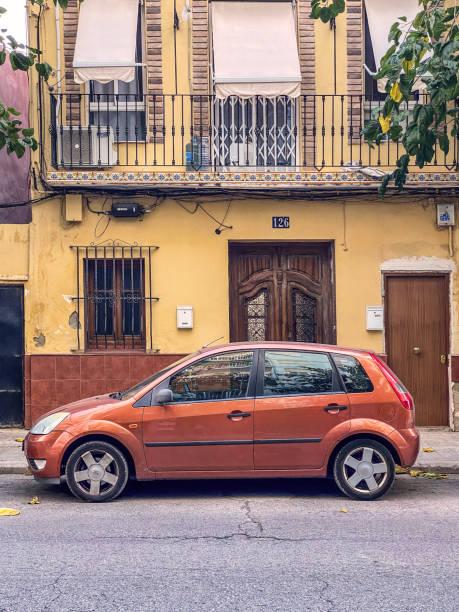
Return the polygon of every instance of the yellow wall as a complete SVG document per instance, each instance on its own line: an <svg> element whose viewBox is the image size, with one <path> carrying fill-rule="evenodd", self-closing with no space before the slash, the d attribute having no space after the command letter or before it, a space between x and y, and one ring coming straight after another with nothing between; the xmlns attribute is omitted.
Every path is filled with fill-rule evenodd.
<svg viewBox="0 0 459 612"><path fill-rule="evenodd" d="M10 225L0 224L0 282L5 281L24 281L28 279L29 269L29 225Z"/></svg>
<svg viewBox="0 0 459 612"><path fill-rule="evenodd" d="M435 206L425 201L390 199L385 202L373 199L356 201L316 202L285 200L233 201L225 223L234 228L215 235L216 224L200 210L193 215L188 213L175 201L167 200L141 220L112 219L103 236L97 237L106 220L83 209L83 222L68 227L62 219L60 199L50 200L33 209L34 220L31 229L30 281L25 285L29 291L26 301L26 353L52 353L69 352L76 347L76 331L69 326L69 317L76 307L70 298L76 295L76 256L70 245L85 245L119 239L141 245L156 245L160 247L152 256L152 293L161 300L153 306L152 330L154 347L163 353L188 352L220 336L228 341L229 325L228 284L228 241L285 240L333 240L335 245L337 331L337 344L366 347L379 351L383 350L382 333L365 331L365 306L382 304L380 263L390 259L422 256L451 261L448 252L448 229L438 230L435 223ZM176 305L194 306L195 325L193 330L177 330L176 325ZM204 200L204 207L219 220L224 217L227 201L213 202ZM271 229L271 216L290 215L291 227L288 231ZM91 208L99 210L104 200L96 197L91 200ZM46 340L44 346L37 346L32 338L44 335ZM193 203L181 203L191 209ZM153 201L144 199L146 205Z"/></svg>

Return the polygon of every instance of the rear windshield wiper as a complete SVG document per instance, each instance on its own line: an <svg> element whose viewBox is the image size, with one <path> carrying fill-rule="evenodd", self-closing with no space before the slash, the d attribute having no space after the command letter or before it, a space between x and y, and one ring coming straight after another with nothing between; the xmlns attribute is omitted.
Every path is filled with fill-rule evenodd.
<svg viewBox="0 0 459 612"><path fill-rule="evenodd" d="M119 391L109 394L109 397L115 399L121 400L122 398L123 393L122 391Z"/></svg>

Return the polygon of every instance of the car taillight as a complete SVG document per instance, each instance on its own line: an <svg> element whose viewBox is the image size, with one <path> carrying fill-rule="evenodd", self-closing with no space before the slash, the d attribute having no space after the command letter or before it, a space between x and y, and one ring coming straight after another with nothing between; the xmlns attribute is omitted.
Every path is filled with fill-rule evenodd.
<svg viewBox="0 0 459 612"><path fill-rule="evenodd" d="M411 395L404 386L401 382L387 365L375 355L371 353L371 356L376 362L396 394L403 406L408 410L414 410L414 403L413 399Z"/></svg>

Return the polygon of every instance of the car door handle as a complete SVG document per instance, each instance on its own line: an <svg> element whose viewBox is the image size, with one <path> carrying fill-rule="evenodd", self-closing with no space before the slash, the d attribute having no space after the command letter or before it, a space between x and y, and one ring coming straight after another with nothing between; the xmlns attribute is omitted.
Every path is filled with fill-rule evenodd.
<svg viewBox="0 0 459 612"><path fill-rule="evenodd" d="M324 411L335 411L333 410L340 411L345 410L349 407L345 405L330 404L324 408Z"/></svg>
<svg viewBox="0 0 459 612"><path fill-rule="evenodd" d="M227 414L227 418L231 420L236 419L242 418L246 418L251 416L251 413L247 412L240 412L234 411L232 412Z"/></svg>

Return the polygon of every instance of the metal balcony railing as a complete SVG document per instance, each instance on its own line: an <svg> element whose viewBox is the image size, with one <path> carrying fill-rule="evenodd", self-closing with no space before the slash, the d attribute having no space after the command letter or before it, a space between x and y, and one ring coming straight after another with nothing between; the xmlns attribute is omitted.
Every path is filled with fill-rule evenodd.
<svg viewBox="0 0 459 612"><path fill-rule="evenodd" d="M254 97L247 99L232 97L222 100L210 95L167 95L93 94L52 94L50 101L51 124L49 130L53 167L64 169L126 167L154 168L158 170L175 168L193 171L253 170L290 171L307 168L318 170L365 166L386 168L392 166L403 151L400 143L385 140L373 149L365 142L361 132L366 122L377 115L381 101L366 100L364 95L303 95L296 99L284 97L272 98ZM437 148L430 166L451 170L458 168L457 140L453 139L448 155ZM414 100L405 104L407 122L415 104Z"/></svg>

